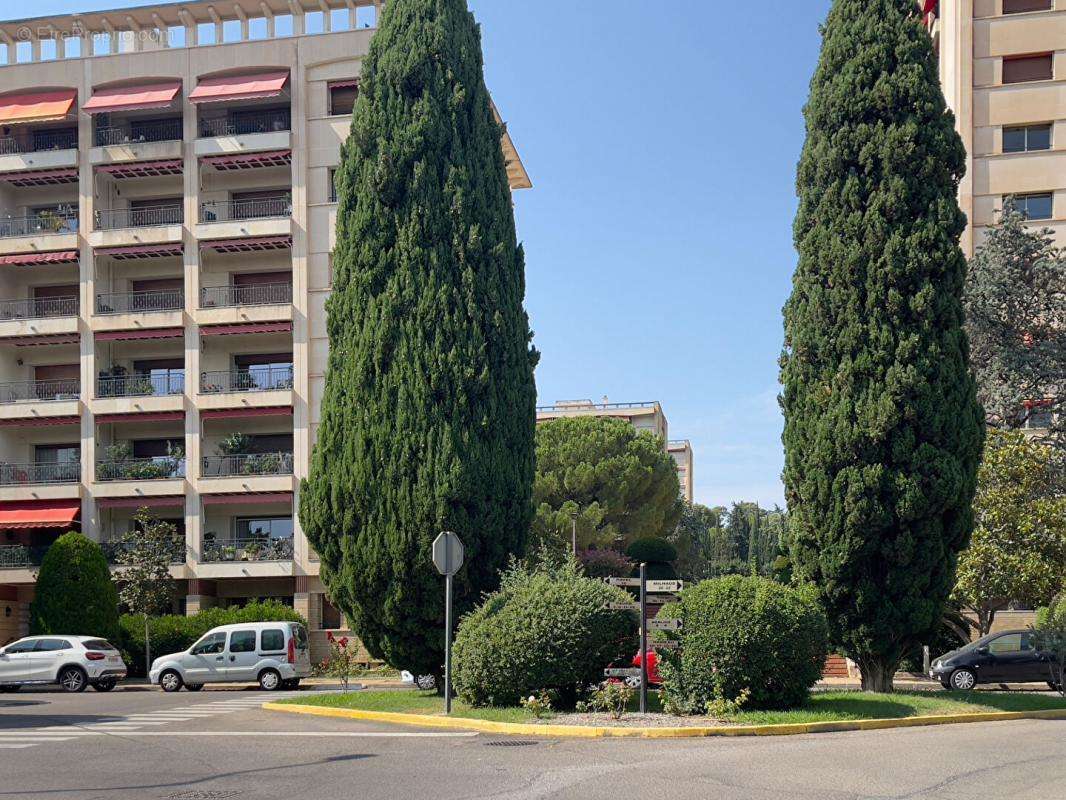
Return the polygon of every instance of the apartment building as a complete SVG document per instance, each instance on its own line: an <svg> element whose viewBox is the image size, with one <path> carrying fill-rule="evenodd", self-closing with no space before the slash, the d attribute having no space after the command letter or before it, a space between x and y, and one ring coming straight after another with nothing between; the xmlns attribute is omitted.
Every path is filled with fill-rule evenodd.
<svg viewBox="0 0 1066 800"><path fill-rule="evenodd" d="M50 542L73 526L103 544L108 554L143 505L178 528L172 573L179 583L176 612L272 597L294 605L317 630L342 628L344 621L325 596L317 562L294 513L318 423L328 346L324 303L329 293L336 207L332 180L358 89L358 75L382 9L375 0L196 0L115 11L0 23L0 296L0 644L25 631L36 566ZM502 141L513 189L531 186L510 139Z"/></svg>
<svg viewBox="0 0 1066 800"><path fill-rule="evenodd" d="M599 404L587 399L557 402L553 405L537 407L537 422L566 417L577 417L592 416L618 418L628 422L639 431L647 431L661 438L667 451L676 462L681 494L689 502L693 502L693 453L689 440L670 440L668 422L661 405L658 401L626 403L610 403L606 397Z"/></svg>

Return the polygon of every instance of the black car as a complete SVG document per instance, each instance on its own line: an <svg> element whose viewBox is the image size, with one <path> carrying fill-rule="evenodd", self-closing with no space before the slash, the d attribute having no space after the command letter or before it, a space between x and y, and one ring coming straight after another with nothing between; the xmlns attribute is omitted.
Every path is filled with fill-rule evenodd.
<svg viewBox="0 0 1066 800"><path fill-rule="evenodd" d="M935 659L931 665L930 677L939 680L946 689L969 690L979 684L998 683L1046 682L1053 689L1057 689L1063 677L1057 673L1058 667L1051 654L1037 651L1031 643L1029 631L1016 630L991 634Z"/></svg>

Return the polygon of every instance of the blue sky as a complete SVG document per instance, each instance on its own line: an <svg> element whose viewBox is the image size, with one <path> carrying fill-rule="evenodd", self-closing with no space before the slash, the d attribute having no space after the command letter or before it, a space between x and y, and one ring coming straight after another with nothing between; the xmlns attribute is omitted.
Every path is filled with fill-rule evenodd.
<svg viewBox="0 0 1066 800"><path fill-rule="evenodd" d="M468 0L483 29L487 80L536 187L516 195L517 224L527 253L528 305L542 358L537 377L540 402L608 396L611 402L660 400L669 419L671 438L690 438L695 451L696 499L711 505L740 500L781 503L781 418L777 405L777 360L782 342L781 308L788 295L795 259L790 229L795 209L794 172L803 137L802 108L819 47L818 29L831 0L772 0L764 3L620 0L557 4L500 0ZM29 13L42 15L146 4L142 0L37 0Z"/></svg>

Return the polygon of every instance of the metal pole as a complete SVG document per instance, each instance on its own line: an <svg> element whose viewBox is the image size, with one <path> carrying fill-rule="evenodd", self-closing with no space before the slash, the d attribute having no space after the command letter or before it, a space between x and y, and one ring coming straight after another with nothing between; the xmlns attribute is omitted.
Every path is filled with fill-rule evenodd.
<svg viewBox="0 0 1066 800"><path fill-rule="evenodd" d="M445 708L446 714L450 714L452 702L451 667L451 644L452 622L452 574L447 574L446 580L445 623L446 630L445 635L445 674L444 678Z"/></svg>
<svg viewBox="0 0 1066 800"><path fill-rule="evenodd" d="M576 559L577 552L576 535L576 515L572 515L572 551Z"/></svg>
<svg viewBox="0 0 1066 800"><path fill-rule="evenodd" d="M640 621L641 675L639 709L641 714L647 714L647 688L648 682L647 659L647 608L646 585L646 563L640 563Z"/></svg>

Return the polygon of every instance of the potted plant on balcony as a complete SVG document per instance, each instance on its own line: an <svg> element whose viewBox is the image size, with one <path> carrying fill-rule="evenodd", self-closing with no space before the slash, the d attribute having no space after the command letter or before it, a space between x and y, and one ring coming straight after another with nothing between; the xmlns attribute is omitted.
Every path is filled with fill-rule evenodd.
<svg viewBox="0 0 1066 800"><path fill-rule="evenodd" d="M231 545L224 545L221 549L222 561L235 561L237 550L235 546Z"/></svg>

